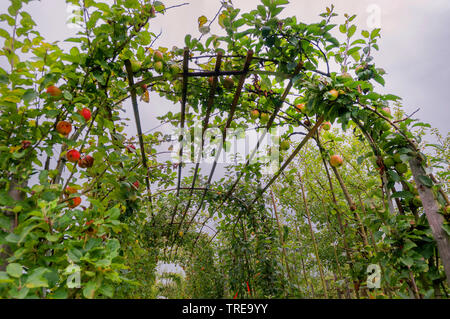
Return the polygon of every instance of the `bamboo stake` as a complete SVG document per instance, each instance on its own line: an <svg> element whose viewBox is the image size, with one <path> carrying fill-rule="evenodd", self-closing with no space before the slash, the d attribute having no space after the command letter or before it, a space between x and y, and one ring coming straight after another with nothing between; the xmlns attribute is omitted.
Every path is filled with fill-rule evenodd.
<svg viewBox="0 0 450 319"><path fill-rule="evenodd" d="M288 262L286 254L285 245L283 236L280 223L278 216L277 209L272 189L270 189L270 193L272 201L274 212L276 219L277 224L280 238L280 241L282 245L282 250L283 258L287 274L290 281L292 281L292 278L288 263Z"/></svg>
<svg viewBox="0 0 450 319"><path fill-rule="evenodd" d="M315 294L314 287L312 283L310 284L307 277L305 265L303 259L301 255L302 254L302 250L299 245L299 254L302 267L302 273L306 283L307 287L308 290L311 285L311 290L312 298L315 298ZM300 236L297 222L295 220L295 229L297 237L299 241L299 243L301 242L301 238Z"/></svg>
<svg viewBox="0 0 450 319"><path fill-rule="evenodd" d="M318 250L317 244L312 225L308 206L304 188L302 179L301 175L299 171L297 171L297 173L299 180L301 188L302 196L304 204L305 212L306 212L311 236L315 253L319 269L321 279L323 288L324 290L325 298L328 298L328 294L326 285L325 283L324 274Z"/></svg>

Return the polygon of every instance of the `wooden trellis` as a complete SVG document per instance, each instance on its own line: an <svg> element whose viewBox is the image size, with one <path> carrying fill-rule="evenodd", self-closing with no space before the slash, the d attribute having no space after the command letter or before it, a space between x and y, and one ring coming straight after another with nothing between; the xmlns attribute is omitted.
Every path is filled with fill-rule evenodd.
<svg viewBox="0 0 450 319"><path fill-rule="evenodd" d="M268 61L267 59L254 57L251 50L247 52L243 69L232 71L220 71L221 63L224 56L220 53L211 57L216 57L216 64L213 71L189 72L188 64L190 59L196 59L189 56L189 50L185 47L183 59L183 72L177 75L183 78L180 126L182 133L185 125L187 94L189 77L213 77L206 106L206 113L202 127L202 139L201 146L204 147L204 134L208 127L216 91L219 76L232 75L239 76L239 81L233 99L225 126L222 131L223 143L226 139L226 132L232 122L246 78L250 74L280 75L290 80L281 97L277 102L263 134L258 141L256 147L250 155L241 171L236 173L236 179L226 193L221 203L214 207L212 215L230 199L239 200L232 196L235 189L254 156L257 152L263 139L272 126L276 117L292 87L296 77L303 68L303 64L300 60L292 74L280 74L273 72L261 70L249 70L252 60ZM190 188L181 187L181 180L183 164L183 144L181 144L176 193L177 200L172 213L167 236L174 233L170 231L172 225L178 224L177 232L182 227L191 205L194 190L203 192L197 209L188 222L186 232L190 228L200 210L202 209L207 192L210 191L210 186L223 145L222 142L218 150L206 184L204 188L195 187L198 176L200 158L197 159L192 183ZM421 196L434 205L424 205L424 210L430 223L434 236L438 243L439 250L444 262L446 273L450 279L450 255L446 249L450 245L441 233L442 216L437 213L438 208L430 192L426 193L426 187L418 177L425 174L421 168L419 158L410 161L410 166ZM127 70L130 90L142 157L142 163L146 170L146 183L150 205L152 201L152 197L150 189L149 172L147 164L136 96L136 87L142 84L165 79L161 76L150 78L134 83L130 61L126 59L125 64ZM323 121L323 117L319 117L312 128L307 128L308 132L278 171L265 186L261 188L248 206L244 205L247 211L251 210L253 206L277 179L306 143L317 131ZM180 190L189 190L188 202L182 211L180 222L175 223L175 218L178 212ZM401 130L397 125L376 111L359 103L363 108L375 113L390 124L398 133L404 135L413 150L417 148ZM210 218L206 218L202 224L194 243L192 251L201 235L203 229ZM175 237L170 243L171 251L175 242ZM210 240L211 242L218 233L217 230ZM324 74L317 70L310 70L315 73ZM448 205L448 199L445 193L444 198ZM353 206L349 200L350 209L354 210ZM235 223L240 220L242 210ZM438 191L443 194L442 188Z"/></svg>
<svg viewBox="0 0 450 319"><path fill-rule="evenodd" d="M239 81L236 88L226 123L222 131L222 138L225 143L227 132L234 118L234 116L245 81L249 73L252 60L260 58L253 57L253 51L248 50L243 69L235 71L220 71L221 63L223 55L219 52L216 56L216 63L214 71L193 72L189 72L189 50L185 47L183 57L183 71L180 75L183 80L181 103L180 128L182 132L180 136L180 149L179 153L180 159L178 170L176 197L179 198L180 192L181 186L181 182L183 163L182 159L183 153L183 149L182 136L185 125L187 93L188 89L188 77L212 77L213 78L206 106L206 114L202 126L202 134L201 147L204 147L204 134L208 127L215 96L219 76L234 75L239 75ZM181 220L178 224L178 230L181 229L183 223L188 213L192 201L192 197L194 190L201 190L202 194L197 209L187 223L186 231L188 231L202 207L203 207L205 198L208 191L223 147L222 143L217 151L208 179L204 188L200 189L195 187L198 175L200 158L197 159L192 183L189 189L188 203L185 207L181 216ZM248 159L245 164L244 169L248 166L258 150L267 132L271 127L288 94L293 84L293 78L298 75L303 66L302 60L297 65L292 75L289 75L289 82L275 108L266 125L266 131L259 139L255 148ZM137 103L135 86L140 83L135 84L131 72L128 72L131 91L131 95L142 156L142 162L148 172L146 161L140 121L139 111ZM295 156L320 124L323 120L319 120L313 128L279 171L265 187L256 196L252 202L252 205L261 197L266 189L273 183L283 170ZM231 198L233 193L244 173L239 172L235 181L227 192L220 205L216 206L214 213ZM169 228L174 224L175 218L178 212L179 203L178 200L171 214ZM150 193L150 187L147 173L146 180L149 195ZM127 61L127 70L132 68L128 60ZM200 235L205 223L203 223L198 236Z"/></svg>

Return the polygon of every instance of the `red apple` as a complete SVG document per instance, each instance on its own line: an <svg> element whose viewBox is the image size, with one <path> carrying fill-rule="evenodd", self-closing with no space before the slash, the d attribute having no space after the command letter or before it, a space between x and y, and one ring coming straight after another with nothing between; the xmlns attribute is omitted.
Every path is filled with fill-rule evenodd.
<svg viewBox="0 0 450 319"><path fill-rule="evenodd" d="M302 103L295 105L296 110L300 112L304 112L304 111L306 107L305 103Z"/></svg>
<svg viewBox="0 0 450 319"><path fill-rule="evenodd" d="M128 153L132 153L136 151L136 149L134 145L130 144L126 146L127 151Z"/></svg>
<svg viewBox="0 0 450 319"><path fill-rule="evenodd" d="M72 124L66 121L59 121L56 126L56 128L57 132L66 136L71 132L72 128Z"/></svg>
<svg viewBox="0 0 450 319"><path fill-rule="evenodd" d="M57 87L53 85L52 85L48 87L47 88L46 92L51 95L51 96L56 97L60 96L62 93L62 91Z"/></svg>
<svg viewBox="0 0 450 319"><path fill-rule="evenodd" d="M88 108L84 108L78 112L84 117L85 121L89 121L91 117L91 112Z"/></svg>
<svg viewBox="0 0 450 319"><path fill-rule="evenodd" d="M78 160L78 163L79 167L84 168L88 168L92 167L94 162L94 158L92 156L88 155L87 155L82 158Z"/></svg>
<svg viewBox="0 0 450 319"><path fill-rule="evenodd" d="M65 193L68 194L73 194L78 192L78 191L75 187L69 186L67 186L65 190Z"/></svg>
<svg viewBox="0 0 450 319"><path fill-rule="evenodd" d="M26 149L31 146L31 142L29 140L25 140L21 142L22 148L25 149Z"/></svg>
<svg viewBox="0 0 450 319"><path fill-rule="evenodd" d="M80 154L78 150L72 149L67 152L66 157L69 162L77 162L80 158Z"/></svg>
<svg viewBox="0 0 450 319"><path fill-rule="evenodd" d="M341 156L339 155L332 155L330 159L330 165L334 167L339 167L343 164L343 160Z"/></svg>
<svg viewBox="0 0 450 319"><path fill-rule="evenodd" d="M150 7L149 13L150 11L150 17L153 18L156 16L156 11L154 6L152 4Z"/></svg>
<svg viewBox="0 0 450 319"><path fill-rule="evenodd" d="M140 181L135 181L132 185L137 189L138 189L140 185L139 182Z"/></svg>
<svg viewBox="0 0 450 319"><path fill-rule="evenodd" d="M386 116L390 116L391 115L391 111L389 107L384 107L383 109L382 107L381 113Z"/></svg>
<svg viewBox="0 0 450 319"><path fill-rule="evenodd" d="M80 205L81 201L81 198L79 197L75 197L68 200L69 205L68 203L69 208L74 208L79 205Z"/></svg>
<svg viewBox="0 0 450 319"><path fill-rule="evenodd" d="M262 125L263 124L264 124L268 122L270 118L270 115L267 113L263 113L265 112L261 113L260 121Z"/></svg>

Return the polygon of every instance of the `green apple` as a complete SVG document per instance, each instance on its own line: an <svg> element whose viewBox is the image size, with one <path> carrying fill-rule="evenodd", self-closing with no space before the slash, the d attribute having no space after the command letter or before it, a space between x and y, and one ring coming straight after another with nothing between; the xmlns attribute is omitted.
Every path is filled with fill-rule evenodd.
<svg viewBox="0 0 450 319"><path fill-rule="evenodd" d="M399 174L403 174L407 172L408 168L408 166L404 163L397 163L395 166L395 168Z"/></svg>
<svg viewBox="0 0 450 319"><path fill-rule="evenodd" d="M156 62L155 61L154 67L155 71L159 72L157 73L162 73L163 71L163 63L160 61Z"/></svg>
<svg viewBox="0 0 450 319"><path fill-rule="evenodd" d="M261 113L261 115L260 120L262 124L264 124L268 122L270 118L270 117L268 113L263 113L265 112Z"/></svg>
<svg viewBox="0 0 450 319"><path fill-rule="evenodd" d="M256 110L252 110L250 113L251 120L252 119L254 120L260 117L258 116L260 115L258 110L254 109Z"/></svg>
<svg viewBox="0 0 450 319"><path fill-rule="evenodd" d="M290 142L289 140L285 140L281 142L280 145L280 149L283 151L285 151L289 149L290 147Z"/></svg>

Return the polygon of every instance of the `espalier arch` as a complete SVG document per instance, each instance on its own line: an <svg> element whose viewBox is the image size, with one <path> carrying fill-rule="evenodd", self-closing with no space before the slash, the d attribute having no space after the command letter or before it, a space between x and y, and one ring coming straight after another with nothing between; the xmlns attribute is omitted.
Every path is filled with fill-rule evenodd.
<svg viewBox="0 0 450 319"><path fill-rule="evenodd" d="M309 297L366 298L405 296L442 298L450 281L449 201L443 184L427 170L426 159L419 146L420 136L411 133L413 125L426 126L406 116L392 116L389 107L401 98L375 92L374 81L384 86L384 70L375 67L371 51L378 48L379 29L361 32L362 38L352 40L357 27L350 22L356 17L347 15L338 29L345 40L342 44L333 35L334 6L326 9L319 23L305 24L294 18L278 18L287 0L263 0L256 10L242 15L225 0L216 16L206 28L207 17L199 18L200 39L185 36L185 49L152 48L157 36L149 31L149 20L169 10L157 0L152 5L135 1L117 1L113 6L97 3L80 3L85 29L73 41L81 44L65 55L57 46L44 43L37 32L34 40L4 36L10 51L4 51L12 71L0 70L2 145L1 242L0 296L23 298L32 294L40 297L93 298L97 296L157 297L154 270L159 261L178 262L188 271L185 279L176 278L181 292L173 297ZM160 118L180 128L179 163L159 162L156 149L166 142L159 132L146 134L142 129L138 98L149 104L149 89L181 106L179 115L169 112ZM214 126L223 134L208 175L201 176L199 152L192 174L183 178L184 131L193 128L195 118L202 123L200 147L205 145L205 132ZM230 127L251 130L249 122L265 129L243 164L229 166L222 181L212 182ZM261 163L252 161L270 128L285 128L279 168L272 176L261 176ZM123 102L131 98L139 149L134 148L134 137L128 140L118 114ZM18 46L33 51L38 62L25 64L15 52ZM17 1L4 19L16 26L24 1ZM74 269L81 269L81 287L68 286L64 282ZM201 42L216 18L226 34L222 36L213 35ZM74 123L74 134L62 133L56 128L64 118ZM82 165L65 154L73 149L83 156ZM92 116L83 118L77 113L81 106L92 108ZM211 219L219 217L212 234L203 233ZM332 123L341 123L341 134L327 132ZM289 137L303 135L291 150ZM34 25L26 19L22 27L31 31ZM55 162L51 159L57 147L61 150ZM89 205L82 210L76 208L82 200ZM146 192L139 194L140 182L144 181ZM146 282L137 289L133 282L141 280ZM39 171L38 184L30 177ZM370 158L375 171L365 165ZM333 71L332 58L340 72ZM360 155L354 164L352 155ZM42 74L36 80L33 72Z"/></svg>

